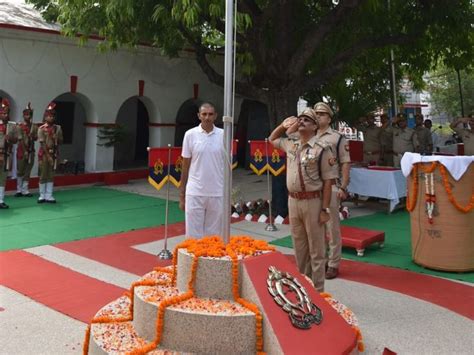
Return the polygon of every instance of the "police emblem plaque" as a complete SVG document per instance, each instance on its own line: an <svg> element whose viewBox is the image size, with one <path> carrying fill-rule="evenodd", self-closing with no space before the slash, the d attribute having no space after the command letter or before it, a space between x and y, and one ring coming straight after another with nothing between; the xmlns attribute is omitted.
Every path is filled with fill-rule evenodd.
<svg viewBox="0 0 474 355"><path fill-rule="evenodd" d="M320 308L313 303L309 297L306 290L297 279L287 272L283 272L277 269L273 266L270 266L267 281L267 288L276 303L288 313L292 324L296 327L302 329L310 329L313 324L319 325L323 319L323 314Z"/></svg>

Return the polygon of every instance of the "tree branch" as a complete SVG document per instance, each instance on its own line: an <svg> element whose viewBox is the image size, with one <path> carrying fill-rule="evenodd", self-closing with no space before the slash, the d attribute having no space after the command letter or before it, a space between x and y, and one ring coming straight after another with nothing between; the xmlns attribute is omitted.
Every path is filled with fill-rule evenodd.
<svg viewBox="0 0 474 355"><path fill-rule="evenodd" d="M300 85L302 91L308 91L326 83L331 77L340 74L344 69L347 64L359 54L366 50L384 47L388 45L404 45L412 42L416 42L421 34L417 32L409 35L401 34L394 36L389 36L376 39L366 39L362 40L336 55L326 67L313 76L307 77L300 82L302 84L294 83L294 85Z"/></svg>
<svg viewBox="0 0 474 355"><path fill-rule="evenodd" d="M315 51L319 48L326 37L328 35L341 23L346 20L355 9L362 4L366 0L343 0L340 4L335 7L326 17L322 19L319 25L312 31L308 33L302 44L294 53L289 63L289 73L290 77L298 77L303 74L307 63Z"/></svg>

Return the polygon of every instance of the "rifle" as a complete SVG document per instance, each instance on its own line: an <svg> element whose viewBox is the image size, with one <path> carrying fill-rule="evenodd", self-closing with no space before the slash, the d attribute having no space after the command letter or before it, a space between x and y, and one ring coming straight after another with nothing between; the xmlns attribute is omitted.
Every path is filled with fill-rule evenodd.
<svg viewBox="0 0 474 355"><path fill-rule="evenodd" d="M59 154L58 150L58 146L57 127L59 126L55 125L54 126L54 142L52 150L53 167L53 171L56 171L57 167L57 159Z"/></svg>
<svg viewBox="0 0 474 355"><path fill-rule="evenodd" d="M28 156L28 164L31 164L33 159L34 147L34 142L32 134L34 125L34 123L32 122L29 128L29 137L28 135L29 140L27 148Z"/></svg>
<svg viewBox="0 0 474 355"><path fill-rule="evenodd" d="M6 126L6 130L4 140L4 146L3 150L4 156L4 163L5 161L4 167L4 171L10 171L12 167L12 158L11 160L12 154L12 150L13 146L9 141L10 127L11 127L9 123L7 123Z"/></svg>

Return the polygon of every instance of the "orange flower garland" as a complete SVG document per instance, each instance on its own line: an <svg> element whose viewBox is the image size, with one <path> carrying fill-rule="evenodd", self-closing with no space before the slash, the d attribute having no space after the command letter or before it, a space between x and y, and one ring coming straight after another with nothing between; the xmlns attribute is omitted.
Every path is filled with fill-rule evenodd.
<svg viewBox="0 0 474 355"><path fill-rule="evenodd" d="M446 192L449 200L454 207L463 213L467 213L474 209L474 192L472 192L469 203L465 206L461 206L456 200L453 194L450 184L448 174L449 174L445 166L438 162L432 162L429 167L425 167L421 164L417 164L413 165L412 173L413 179L412 198L411 200L409 196L408 185L407 188L406 209L410 212L412 212L416 206L417 201L418 189L418 166L426 174L435 172L436 166L440 170L440 174L442 178L442 182Z"/></svg>
<svg viewBox="0 0 474 355"><path fill-rule="evenodd" d="M464 213L467 213L471 211L474 207L474 192L472 193L471 194L470 201L467 206L462 206L455 200L449 181L447 169L441 164L439 164L439 168L445 190L447 191L449 201L460 211Z"/></svg>
<svg viewBox="0 0 474 355"><path fill-rule="evenodd" d="M160 267L155 267L154 271L171 274L171 281L141 280L134 282L126 296L130 298L130 316L123 318L115 318L104 316L92 319L90 324L97 323L103 323L124 322L133 320L133 309L134 291L135 287L140 286L176 285L176 270L178 254L178 249L187 249L188 253L193 254L193 261L190 278L188 282L188 291L184 294L170 297L161 301L158 307L156 323L156 335L153 341L140 348L135 349L127 354L130 355L141 355L157 348L161 341L165 311L167 307L178 304L193 297L199 257L218 257L229 256L232 261L232 276L233 284L232 288L235 301L251 311L255 314L256 324L256 349L259 354L263 349L263 327L262 329L263 318L257 306L240 297L238 279L238 255L248 256L249 255L256 255L264 251L272 251L276 249L270 246L264 241L258 241L246 236L232 237L228 245L224 245L222 239L216 236L211 236L199 240L189 239L179 244L174 250L171 270ZM84 355L88 354L89 348L91 325L88 325L86 329L83 351Z"/></svg>
<svg viewBox="0 0 474 355"><path fill-rule="evenodd" d="M411 174L412 174L413 180L412 198L410 201L409 192L409 187L407 186L406 207L406 209L410 212L412 212L416 206L417 202L418 188L418 167L416 163L413 167Z"/></svg>

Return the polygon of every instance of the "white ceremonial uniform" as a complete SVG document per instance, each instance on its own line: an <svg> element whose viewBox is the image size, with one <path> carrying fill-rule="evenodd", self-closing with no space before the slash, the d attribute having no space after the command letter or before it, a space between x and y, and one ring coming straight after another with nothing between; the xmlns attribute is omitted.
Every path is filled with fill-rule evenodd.
<svg viewBox="0 0 474 355"><path fill-rule="evenodd" d="M191 158L188 180L186 185L185 214L186 236L196 238L212 235L222 235L222 229L223 194L225 158L223 143L223 130L214 126L213 130L207 133L200 125L187 131L184 136L182 154L183 158Z"/></svg>

